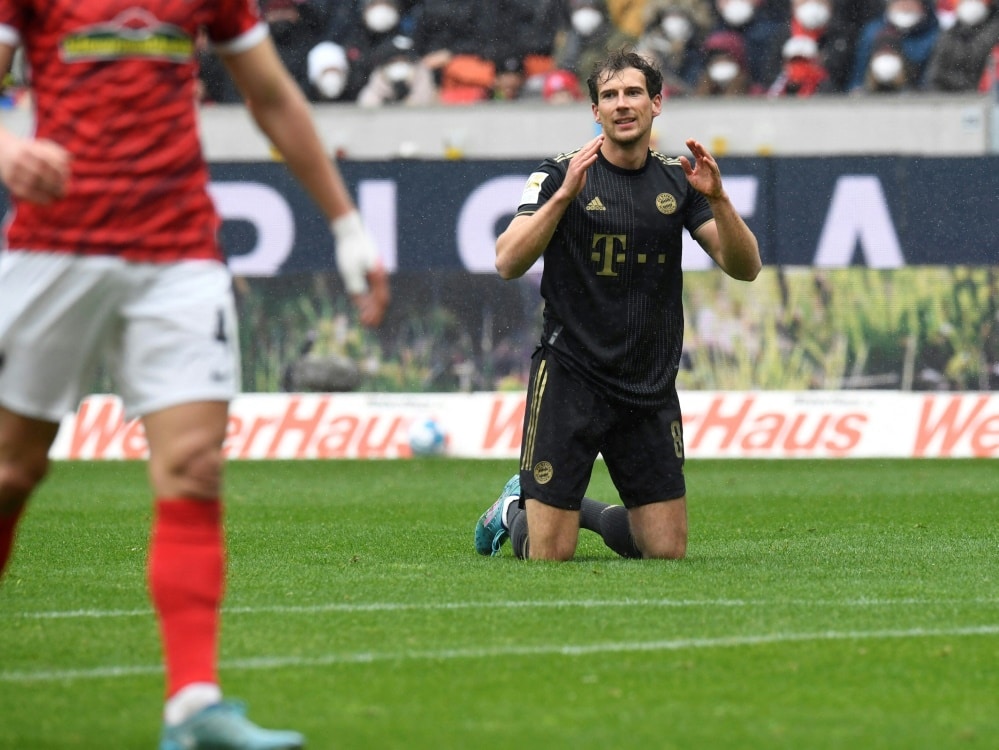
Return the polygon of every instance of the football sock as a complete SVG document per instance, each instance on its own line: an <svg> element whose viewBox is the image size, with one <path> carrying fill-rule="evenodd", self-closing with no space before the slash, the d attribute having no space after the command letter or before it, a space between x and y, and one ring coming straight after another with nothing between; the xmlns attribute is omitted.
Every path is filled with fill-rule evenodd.
<svg viewBox="0 0 999 750"><path fill-rule="evenodd" d="M225 560L220 501L170 500L160 498L156 501L149 555L149 588L159 623L163 645L168 699L193 682L217 685L217 649L219 625L219 609L223 593Z"/></svg>
<svg viewBox="0 0 999 750"><path fill-rule="evenodd" d="M164 723L170 726L177 726L203 709L222 701L222 691L218 685L210 683L192 683L181 689L167 701L164 710Z"/></svg>
<svg viewBox="0 0 999 750"><path fill-rule="evenodd" d="M529 556L529 541L526 511L518 505L513 505L511 509L509 517L510 521L509 531L513 550L516 557L520 559L527 559Z"/></svg>
<svg viewBox="0 0 999 750"><path fill-rule="evenodd" d="M0 515L0 575L1 577L10 558L14 544L18 522L25 507L25 503L21 503L14 512L7 515Z"/></svg>
<svg viewBox="0 0 999 750"><path fill-rule="evenodd" d="M580 528L600 534L600 520L603 510L611 506L610 505L584 496L581 502L580 513Z"/></svg>
<svg viewBox="0 0 999 750"><path fill-rule="evenodd" d="M580 517L582 527L599 533L606 545L622 557L639 559L643 556L636 544L631 532L628 512L626 508L620 505L605 504L588 498L583 498Z"/></svg>

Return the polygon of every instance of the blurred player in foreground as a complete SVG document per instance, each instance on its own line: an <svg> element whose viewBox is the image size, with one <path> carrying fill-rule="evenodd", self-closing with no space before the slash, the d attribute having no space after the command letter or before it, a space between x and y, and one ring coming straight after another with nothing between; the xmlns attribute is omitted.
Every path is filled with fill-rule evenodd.
<svg viewBox="0 0 999 750"><path fill-rule="evenodd" d="M301 747L304 739L297 732L264 730L247 719L237 703L223 701L217 670L219 614L226 572L221 503L224 443L228 406L240 382L237 332L230 275L216 239L219 221L207 192L208 174L198 139L195 105L195 42L202 31L224 59L256 122L332 224L339 268L364 325L379 325L389 300L388 280L339 172L323 150L304 97L281 64L254 0L0 0L0 69L6 71L19 44L25 48L36 106L35 135L24 139L0 127L0 176L15 203L0 264L0 571L9 558L19 516L48 469L48 453L62 417L75 408L101 355L106 356L129 416L141 416L150 450L148 469L155 504L147 580L162 637L167 694L160 748L167 750L210 748L257 750Z"/></svg>
<svg viewBox="0 0 999 750"><path fill-rule="evenodd" d="M696 139L685 141L694 158L670 158L650 150L652 123L662 110L662 74L642 56L622 50L598 64L588 80L593 115L603 132L580 149L545 161L528 179L517 213L496 242L496 267L503 279L519 278L544 256L541 292L545 300L542 342L533 355L525 413L520 470L475 525L475 548L481 555L496 554L509 535L517 557L561 561L574 557L580 526L599 532L610 548L627 557L679 559L686 555L687 522L682 421L676 386L683 336L681 233L686 228L719 267L733 278L752 281L762 268L757 240L730 203L716 161ZM608 506L583 498L598 454L602 455L624 506Z"/></svg>

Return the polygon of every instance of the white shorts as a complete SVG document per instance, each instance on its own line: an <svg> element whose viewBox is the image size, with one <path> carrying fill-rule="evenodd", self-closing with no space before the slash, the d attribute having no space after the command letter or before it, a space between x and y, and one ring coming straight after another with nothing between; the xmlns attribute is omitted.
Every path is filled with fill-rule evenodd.
<svg viewBox="0 0 999 750"><path fill-rule="evenodd" d="M170 264L130 263L114 257L11 251L0 254L0 406L27 417L56 422L75 408L93 382L98 364L103 361L111 375L129 417L142 416L170 406L197 401L232 400L240 382L238 334L231 274L226 266L216 261L189 261Z"/></svg>

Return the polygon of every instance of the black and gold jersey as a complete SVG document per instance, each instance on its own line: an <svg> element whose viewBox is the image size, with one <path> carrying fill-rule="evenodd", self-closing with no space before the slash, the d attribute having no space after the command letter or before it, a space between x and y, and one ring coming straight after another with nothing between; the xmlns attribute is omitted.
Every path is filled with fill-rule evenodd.
<svg viewBox="0 0 999 750"><path fill-rule="evenodd" d="M608 162L601 154L588 171L586 185L566 211L544 253L541 292L545 302L542 345L595 389L614 401L643 408L660 408L676 401L675 382L681 356L684 320L682 305L682 229L692 232L714 217L705 197L690 186L679 160L651 151L642 169L624 170ZM517 215L532 214L562 185L573 152L545 160L529 178Z"/></svg>

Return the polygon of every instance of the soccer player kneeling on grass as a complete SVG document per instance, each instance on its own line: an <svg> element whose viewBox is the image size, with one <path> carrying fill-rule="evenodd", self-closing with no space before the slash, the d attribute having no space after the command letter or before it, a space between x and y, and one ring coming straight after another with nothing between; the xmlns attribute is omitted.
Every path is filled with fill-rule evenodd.
<svg viewBox="0 0 999 750"><path fill-rule="evenodd" d="M568 560L575 554L580 526L597 530L612 549L627 556L677 559L686 555L687 525L682 419L676 387L683 337L681 256L685 229L725 273L739 280L754 280L762 267L757 240L735 210L724 189L719 168L710 153L695 139L685 141L694 159L672 158L650 150L652 123L662 110L662 73L641 56L623 49L597 65L587 81L594 120L603 132L579 149L544 161L528 179L516 214L496 243L496 269L505 280L520 277L544 256L540 291L544 300L543 331L533 358L527 392L518 488L509 487L476 524L476 551L493 554L508 534L512 534L515 555L531 559ZM602 456L625 507L598 508L583 498L598 454Z"/></svg>

